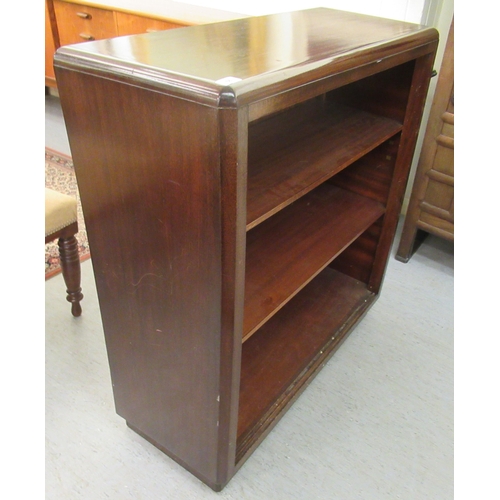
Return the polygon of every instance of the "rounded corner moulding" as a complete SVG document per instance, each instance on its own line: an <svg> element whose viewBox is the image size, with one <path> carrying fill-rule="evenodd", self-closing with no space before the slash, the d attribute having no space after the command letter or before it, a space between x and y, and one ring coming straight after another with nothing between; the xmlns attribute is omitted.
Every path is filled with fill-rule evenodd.
<svg viewBox="0 0 500 500"><path fill-rule="evenodd" d="M87 56L76 48L67 46L59 49L56 53L54 58L55 68L76 70L97 77L105 78L140 87L151 88L162 93L208 106L223 109L228 107L236 108L236 99L230 88L211 84L211 82L203 82L197 79L183 77L164 71L157 70L153 67L141 66L115 60L104 56Z"/></svg>

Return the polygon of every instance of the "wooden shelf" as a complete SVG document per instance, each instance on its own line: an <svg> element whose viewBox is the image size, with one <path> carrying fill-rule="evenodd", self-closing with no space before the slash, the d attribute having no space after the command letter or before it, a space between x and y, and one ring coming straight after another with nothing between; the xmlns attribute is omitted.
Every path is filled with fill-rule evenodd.
<svg viewBox="0 0 500 500"><path fill-rule="evenodd" d="M250 125L249 133L248 187L247 210L247 231L305 194L355 161L400 131L403 126L396 121L345 106L336 105L320 99L316 99L294 107L288 111Z"/></svg>
<svg viewBox="0 0 500 500"><path fill-rule="evenodd" d="M378 219L384 212L383 205L367 198L329 184L323 184L247 233L247 245L243 342L247 339L269 318L276 312L353 241Z"/></svg>
<svg viewBox="0 0 500 500"><path fill-rule="evenodd" d="M243 345L242 355L238 431L238 456L242 455L251 447L256 429L262 427L268 420L272 420L289 401L291 385L297 391L297 385L305 383L313 374L319 363L339 344L348 328L344 328L352 316L362 314L361 309L369 307L375 296L367 290L366 285L332 269L327 267L298 294L277 314Z"/></svg>
<svg viewBox="0 0 500 500"><path fill-rule="evenodd" d="M398 221L438 42L435 29L336 10L319 8L104 40L61 47L55 55L55 70L90 241L117 413L136 431L213 489L220 492L379 296Z"/></svg>

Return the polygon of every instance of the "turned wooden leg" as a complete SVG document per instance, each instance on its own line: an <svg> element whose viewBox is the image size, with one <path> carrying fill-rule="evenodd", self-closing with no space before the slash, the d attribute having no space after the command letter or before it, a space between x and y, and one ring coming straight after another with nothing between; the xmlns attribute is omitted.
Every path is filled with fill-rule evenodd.
<svg viewBox="0 0 500 500"><path fill-rule="evenodd" d="M82 312L80 302L83 298L83 294L81 292L81 272L77 241L74 235L67 238L60 238L58 241L62 272L67 289L67 300L72 303L71 313L76 317L80 316Z"/></svg>

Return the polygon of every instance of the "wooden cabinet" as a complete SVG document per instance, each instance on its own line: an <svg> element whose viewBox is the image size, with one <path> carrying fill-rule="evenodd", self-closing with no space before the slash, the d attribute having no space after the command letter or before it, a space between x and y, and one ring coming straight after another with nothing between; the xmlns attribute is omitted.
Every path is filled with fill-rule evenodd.
<svg viewBox="0 0 500 500"><path fill-rule="evenodd" d="M53 28L53 24L55 24L55 20L53 14L53 10L49 10L47 0L45 6L45 86L55 86L55 75L53 65L53 56L56 49L59 45L58 38L56 43Z"/></svg>
<svg viewBox="0 0 500 500"><path fill-rule="evenodd" d="M379 296L400 210L437 46L437 31L415 25L321 8L141 35L59 49L56 59L56 74L85 216L101 309L117 413L136 431L217 491L226 484L317 373Z"/></svg>
<svg viewBox="0 0 500 500"><path fill-rule="evenodd" d="M118 33L115 21L115 16L113 11L93 7L86 5L75 4L59 0L53 0L55 15L57 23L60 43L62 46L91 40L96 40L115 37Z"/></svg>
<svg viewBox="0 0 500 500"><path fill-rule="evenodd" d="M450 241L454 241L454 25L452 21L446 44L442 65L435 92L410 199L396 258L403 262L408 262L419 240L428 233L433 234Z"/></svg>
<svg viewBox="0 0 500 500"><path fill-rule="evenodd" d="M237 18L246 16L239 14L164 0L160 3L148 1L137 2L137 11L131 12L120 8L121 0L116 0L116 6L102 5L84 0L45 0L45 64L46 86L56 87L53 65L53 58L55 50L62 46L88 41L113 38L113 37L165 30Z"/></svg>
<svg viewBox="0 0 500 500"><path fill-rule="evenodd" d="M122 12L116 12L116 22L119 36L137 34L183 27L183 24L164 21Z"/></svg>
<svg viewBox="0 0 500 500"><path fill-rule="evenodd" d="M135 14L70 3L60 0L54 0L54 8L59 29L61 46L85 41L112 38L118 36L129 35L176 28L186 26L179 23L174 23Z"/></svg>

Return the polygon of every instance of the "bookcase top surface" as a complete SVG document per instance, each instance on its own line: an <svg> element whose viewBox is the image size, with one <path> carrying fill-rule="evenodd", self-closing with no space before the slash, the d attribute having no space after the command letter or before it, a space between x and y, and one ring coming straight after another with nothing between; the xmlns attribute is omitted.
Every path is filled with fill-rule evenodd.
<svg viewBox="0 0 500 500"><path fill-rule="evenodd" d="M325 8L315 8L306 10L240 19L157 32L82 43L63 47L56 52L55 67L75 66L95 72L113 73L117 76L138 80L148 80L156 85L178 90L218 102L224 93L237 97L257 88L269 87L314 72L316 78L322 78L321 69L325 70L323 76L375 61L379 58L437 41L438 37L436 30L415 24Z"/></svg>

